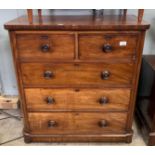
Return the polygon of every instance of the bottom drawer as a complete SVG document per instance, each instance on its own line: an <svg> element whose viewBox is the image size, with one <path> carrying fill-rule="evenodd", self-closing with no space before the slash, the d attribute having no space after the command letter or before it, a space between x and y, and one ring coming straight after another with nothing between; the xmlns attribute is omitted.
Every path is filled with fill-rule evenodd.
<svg viewBox="0 0 155 155"><path fill-rule="evenodd" d="M117 133L121 133L125 131L127 117L127 113L121 113L113 112L115 113L104 112L106 113L100 112L96 113L92 112L54 112L52 113L30 113L29 112L28 117L30 128L31 133L38 134L92 134Z"/></svg>

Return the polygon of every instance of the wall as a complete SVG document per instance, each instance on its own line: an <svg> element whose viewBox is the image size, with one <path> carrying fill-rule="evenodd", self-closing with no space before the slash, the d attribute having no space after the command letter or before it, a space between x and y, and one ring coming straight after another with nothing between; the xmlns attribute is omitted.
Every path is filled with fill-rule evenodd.
<svg viewBox="0 0 155 155"><path fill-rule="evenodd" d="M0 10L0 80L2 87L2 92L7 95L16 95L18 94L16 81L13 64L10 46L8 33L7 32L3 27L4 23L15 18L24 14L26 14L26 10ZM145 10L144 19L144 20L148 21L151 25L151 27L149 31L147 32L146 37L144 48L144 54L155 54L155 50L154 52L155 46L155 10ZM81 15L90 14L93 12L90 10L43 10L43 14L61 15L65 14L66 15ZM120 10L105 10L104 13L107 14L116 14L120 13ZM137 10L128 10L128 14L136 14L137 16ZM36 9L35 12L36 14Z"/></svg>

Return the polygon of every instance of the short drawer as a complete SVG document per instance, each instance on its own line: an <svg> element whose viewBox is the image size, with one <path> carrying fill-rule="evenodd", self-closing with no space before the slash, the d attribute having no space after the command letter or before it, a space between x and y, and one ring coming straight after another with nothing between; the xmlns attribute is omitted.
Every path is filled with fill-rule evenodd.
<svg viewBox="0 0 155 155"><path fill-rule="evenodd" d="M25 91L26 101L28 110L32 110L36 111L38 110L43 111L43 110L47 111L52 110L64 111L70 110L68 111L75 110L80 110L93 111L97 110L101 111L102 110L106 111L115 110L121 111L122 110L128 110L128 108L130 97L130 89L125 89L127 88L121 89L88 89L84 88L78 89L66 89L46 89L40 88L42 89L38 89L27 88Z"/></svg>
<svg viewBox="0 0 155 155"><path fill-rule="evenodd" d="M23 82L26 85L33 85L48 86L59 85L57 86L66 85L95 85L102 86L100 85L109 86L114 86L123 85L125 84L130 85L132 82L133 72L133 68L134 64L127 63L125 64L116 64L90 63L92 64L82 63L77 64L69 63L22 63L20 67L21 67L22 76Z"/></svg>
<svg viewBox="0 0 155 155"><path fill-rule="evenodd" d="M38 60L38 59L46 61L47 60L52 60L56 59L57 60L72 59L74 58L74 54L75 44L74 34L48 34L42 33L44 34L17 34L16 39L17 37L17 46L18 54L20 58L34 59Z"/></svg>
<svg viewBox="0 0 155 155"><path fill-rule="evenodd" d="M124 34L118 33L116 34L80 34L79 37L79 53L80 59L90 59L94 60L95 59L99 60L106 59L110 59L108 58L114 59L131 58L136 54L138 42L138 35L136 34Z"/></svg>
<svg viewBox="0 0 155 155"><path fill-rule="evenodd" d="M126 123L127 117L127 113L104 113L98 112L100 113L80 112L64 112L62 113L58 112L56 113L29 113L28 115L28 119L31 133L38 134L92 134L117 133L121 133L125 132Z"/></svg>

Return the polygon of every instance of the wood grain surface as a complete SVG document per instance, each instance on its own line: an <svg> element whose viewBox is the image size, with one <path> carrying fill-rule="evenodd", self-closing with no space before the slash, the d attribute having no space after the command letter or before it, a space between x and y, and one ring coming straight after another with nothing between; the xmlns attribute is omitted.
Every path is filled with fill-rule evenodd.
<svg viewBox="0 0 155 155"><path fill-rule="evenodd" d="M122 59L126 57L131 58L136 54L138 37L138 33L132 34L114 33L105 33L95 34L90 32L89 34L79 34L79 54L80 59L90 59L94 60L107 59L111 58L112 59L122 58ZM111 46L111 50L107 51L103 49L107 46Z"/></svg>
<svg viewBox="0 0 155 155"><path fill-rule="evenodd" d="M85 63L78 64L62 63L22 63L20 67L21 67L22 77L24 85L34 85L40 86L55 85L60 85L58 86L65 85L89 85L89 86L93 85L98 86L102 85L104 86L109 85L107 86L120 85L128 85L132 84L132 80L133 70L134 64L104 64L100 63L92 64L94 63L89 64ZM109 78L105 80L101 77L102 72L103 72L107 70L110 74ZM44 77L44 72L48 71L52 72L53 75L54 76L48 79Z"/></svg>
<svg viewBox="0 0 155 155"><path fill-rule="evenodd" d="M29 121L30 125L31 133L38 134L94 134L117 133L121 133L125 132L125 128L127 116L127 113L95 113L71 112L69 113L65 112L63 113L29 113L28 116ZM99 122L103 120L105 120L108 124L104 127L100 127ZM48 124L49 121L54 121L58 124L57 125L53 127L49 127Z"/></svg>
<svg viewBox="0 0 155 155"><path fill-rule="evenodd" d="M42 34L18 34L17 37L17 48L19 52L19 56L20 58L35 59L49 59L51 60L56 59L60 60L65 59L73 59L74 57L75 43L74 39L74 35L70 34L49 34L44 33Z"/></svg>
<svg viewBox="0 0 155 155"><path fill-rule="evenodd" d="M127 112L129 103L130 95L130 89L87 89L78 88L70 89L40 89L35 89L29 88L31 89L25 89L25 93L27 104L28 109L31 111L71 111L75 110L88 111L96 111L94 110L103 111L119 111L123 110ZM48 102L48 98L52 100L51 102Z"/></svg>

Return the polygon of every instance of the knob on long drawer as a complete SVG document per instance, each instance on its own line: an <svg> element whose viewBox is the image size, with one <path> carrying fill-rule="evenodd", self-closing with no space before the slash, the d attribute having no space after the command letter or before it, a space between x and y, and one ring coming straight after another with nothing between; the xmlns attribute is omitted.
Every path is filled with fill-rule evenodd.
<svg viewBox="0 0 155 155"><path fill-rule="evenodd" d="M104 96L99 99L99 103L102 105L109 103L109 101L108 97Z"/></svg>
<svg viewBox="0 0 155 155"><path fill-rule="evenodd" d="M104 70L106 71L101 72L101 77L104 81L105 80L109 79L110 75L110 72L108 70Z"/></svg>
<svg viewBox="0 0 155 155"><path fill-rule="evenodd" d="M54 77L54 73L51 71L45 71L43 76L44 76L45 79L50 79Z"/></svg>
<svg viewBox="0 0 155 155"><path fill-rule="evenodd" d="M45 99L45 100L47 104L54 104L55 103L55 99L53 97L49 96Z"/></svg>
<svg viewBox="0 0 155 155"><path fill-rule="evenodd" d="M99 127L103 128L106 127L107 127L108 123L106 120L102 120L98 122Z"/></svg>
<svg viewBox="0 0 155 155"><path fill-rule="evenodd" d="M48 127L51 128L56 127L58 125L56 121L50 120L48 122Z"/></svg>

